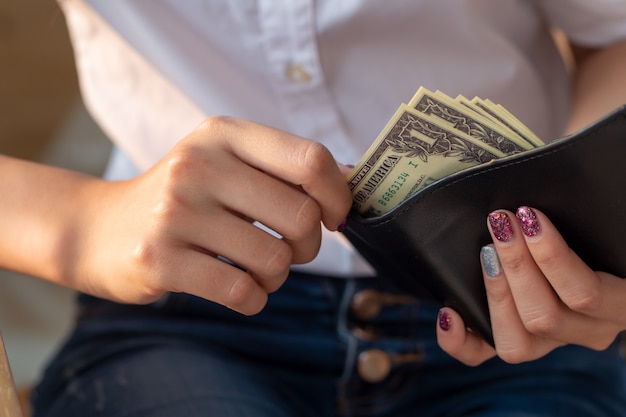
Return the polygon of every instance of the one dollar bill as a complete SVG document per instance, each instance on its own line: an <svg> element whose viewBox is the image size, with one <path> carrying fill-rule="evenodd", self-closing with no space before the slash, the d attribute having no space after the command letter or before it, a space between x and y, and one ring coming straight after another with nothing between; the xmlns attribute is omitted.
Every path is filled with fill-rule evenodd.
<svg viewBox="0 0 626 417"><path fill-rule="evenodd" d="M435 118L418 112L403 104L396 112L385 128L350 174L348 182L353 194L353 208L366 217L378 216L389 211L407 197L438 179L467 167L483 163L507 155L501 151L481 142L477 139L460 131L456 131Z"/></svg>
<svg viewBox="0 0 626 417"><path fill-rule="evenodd" d="M388 212L412 195L439 179L466 168L543 145L542 141L501 106L486 100L478 99L468 100L461 96L453 99L439 91L433 92L421 87L409 103L401 105L374 142L348 176L348 183L353 194L353 208L365 217L376 217Z"/></svg>

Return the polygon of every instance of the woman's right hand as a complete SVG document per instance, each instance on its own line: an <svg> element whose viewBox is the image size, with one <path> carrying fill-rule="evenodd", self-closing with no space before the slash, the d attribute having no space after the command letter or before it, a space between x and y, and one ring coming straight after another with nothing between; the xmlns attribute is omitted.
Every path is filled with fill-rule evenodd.
<svg viewBox="0 0 626 417"><path fill-rule="evenodd" d="M344 221L351 206L352 197L343 174L328 150L318 143L248 121L224 117L215 117L207 120L181 141L155 166L134 179L118 182L101 182L90 188L77 234L79 240L72 250L68 271L79 290L98 296L126 303L148 303L158 299L167 292L184 292L208 299L245 314L255 314L265 306L267 294L279 288L286 279L290 265L309 262L317 255L321 241L321 222L332 231ZM277 237L253 225L256 220L282 236ZM226 258L238 267L219 260L218 256Z"/></svg>

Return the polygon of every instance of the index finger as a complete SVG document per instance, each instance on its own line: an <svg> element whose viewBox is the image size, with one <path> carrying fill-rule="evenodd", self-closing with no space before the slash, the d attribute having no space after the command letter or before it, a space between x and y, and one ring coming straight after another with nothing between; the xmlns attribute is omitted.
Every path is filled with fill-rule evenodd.
<svg viewBox="0 0 626 417"><path fill-rule="evenodd" d="M288 183L299 186L318 203L321 209L323 223L329 230L335 230L345 219L352 203L352 194L330 151L320 143L293 135L267 126L244 120L227 117L213 117L204 122L204 127L212 137L217 133L226 140L231 152L240 159L250 165Z"/></svg>

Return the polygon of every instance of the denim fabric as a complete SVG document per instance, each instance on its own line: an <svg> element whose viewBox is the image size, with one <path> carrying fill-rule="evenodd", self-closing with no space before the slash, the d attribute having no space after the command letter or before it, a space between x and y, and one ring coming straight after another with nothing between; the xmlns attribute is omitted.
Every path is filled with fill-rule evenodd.
<svg viewBox="0 0 626 417"><path fill-rule="evenodd" d="M622 417L626 415L626 368L616 345L601 353L574 346L562 348L537 361L513 366L494 359L478 367L465 367L438 349L435 334L438 305L420 301L388 305L372 319L357 318L350 307L355 294L368 287L391 292L375 278L339 279L294 273L279 291L271 295L266 309L258 315L245 317L213 303L183 294L172 294L149 306L121 305L81 295L80 313L75 331L50 364L32 399L36 417L140 417L215 417L446 416L565 416ZM390 374L380 382L367 382L360 377L357 365L361 353L377 348L395 357Z"/></svg>

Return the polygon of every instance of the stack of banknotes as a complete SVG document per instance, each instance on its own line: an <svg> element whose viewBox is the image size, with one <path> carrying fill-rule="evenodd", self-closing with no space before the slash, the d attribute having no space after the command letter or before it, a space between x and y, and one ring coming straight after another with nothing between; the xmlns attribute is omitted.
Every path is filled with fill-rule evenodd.
<svg viewBox="0 0 626 417"><path fill-rule="evenodd" d="M348 182L353 194L353 208L365 217L376 217L388 212L410 196L437 180L466 168L499 158L539 147L544 144L536 135L501 105L479 98L468 99L462 96L452 98L439 91L433 92L421 87L408 104L402 104L349 175Z"/></svg>

